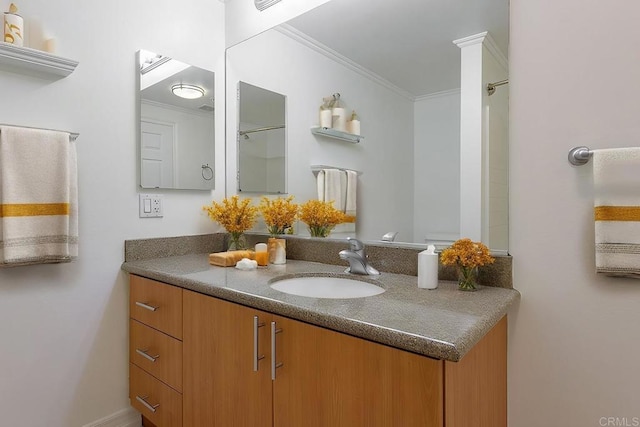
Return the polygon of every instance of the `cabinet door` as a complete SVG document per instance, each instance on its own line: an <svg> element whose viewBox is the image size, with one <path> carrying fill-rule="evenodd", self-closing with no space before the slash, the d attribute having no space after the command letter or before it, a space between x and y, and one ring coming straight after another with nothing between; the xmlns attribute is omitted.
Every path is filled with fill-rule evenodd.
<svg viewBox="0 0 640 427"><path fill-rule="evenodd" d="M184 311L183 357L184 365L183 378L184 426L226 427L230 426L265 427L272 425L272 400L271 379L269 371L269 314L193 292L185 290L183 295ZM258 316L260 322L266 325L258 329L259 355L266 356L258 364L258 371L254 372L254 316Z"/></svg>
<svg viewBox="0 0 640 427"><path fill-rule="evenodd" d="M278 316L274 316L277 327L281 332L277 334L276 362L283 365L276 370L276 378L273 384L274 414L274 427L311 427L377 427L398 426L441 427L443 423L443 362L414 354Z"/></svg>

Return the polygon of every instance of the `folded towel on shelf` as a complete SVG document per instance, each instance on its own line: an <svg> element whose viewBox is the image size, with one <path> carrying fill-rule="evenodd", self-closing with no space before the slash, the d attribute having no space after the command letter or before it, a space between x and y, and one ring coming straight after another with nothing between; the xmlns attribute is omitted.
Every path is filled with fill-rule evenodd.
<svg viewBox="0 0 640 427"><path fill-rule="evenodd" d="M77 169L75 141L70 141L70 134L65 132L7 126L0 126L0 266L4 267L45 263L68 262L77 256L78 226L77 179Z"/></svg>
<svg viewBox="0 0 640 427"><path fill-rule="evenodd" d="M596 257L596 271L607 275L640 278L640 148L613 149L594 150L593 159L594 181L594 206Z"/></svg>

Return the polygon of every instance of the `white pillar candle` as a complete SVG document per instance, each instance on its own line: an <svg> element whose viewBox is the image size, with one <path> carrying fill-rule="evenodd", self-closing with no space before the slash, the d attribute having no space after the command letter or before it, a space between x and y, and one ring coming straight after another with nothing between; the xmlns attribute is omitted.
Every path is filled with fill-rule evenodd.
<svg viewBox="0 0 640 427"><path fill-rule="evenodd" d="M330 109L322 109L324 110L320 110L320 127L325 128L331 128L332 126L332 110Z"/></svg>
<svg viewBox="0 0 640 427"><path fill-rule="evenodd" d="M332 108L332 115L333 119L332 124L332 128L346 133L346 111L343 107Z"/></svg>
<svg viewBox="0 0 640 427"><path fill-rule="evenodd" d="M56 52L56 39L54 38L50 38L46 40L45 40L43 44L43 49L45 52L52 53L52 54Z"/></svg>
<svg viewBox="0 0 640 427"><path fill-rule="evenodd" d="M23 37L24 33L23 28L23 18L19 15L11 13L4 13L4 41L13 45L23 47Z"/></svg>
<svg viewBox="0 0 640 427"><path fill-rule="evenodd" d="M349 133L356 135L360 135L361 129L359 120L352 120L347 123L347 128Z"/></svg>

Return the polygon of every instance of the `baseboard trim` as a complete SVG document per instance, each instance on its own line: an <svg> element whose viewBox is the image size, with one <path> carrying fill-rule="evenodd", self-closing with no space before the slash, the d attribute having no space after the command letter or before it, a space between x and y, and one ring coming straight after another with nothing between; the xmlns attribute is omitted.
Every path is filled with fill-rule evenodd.
<svg viewBox="0 0 640 427"><path fill-rule="evenodd" d="M84 427L141 427L142 423L140 413L133 408L129 407L129 408L124 409L98 420L85 425Z"/></svg>

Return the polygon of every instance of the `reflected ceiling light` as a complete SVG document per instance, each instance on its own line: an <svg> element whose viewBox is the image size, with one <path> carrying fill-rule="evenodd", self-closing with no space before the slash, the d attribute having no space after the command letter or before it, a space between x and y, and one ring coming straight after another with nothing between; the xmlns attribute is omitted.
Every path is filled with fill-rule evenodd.
<svg viewBox="0 0 640 427"><path fill-rule="evenodd" d="M187 99L194 99L202 97L205 93L204 89L198 86L180 83L172 86L171 89L173 94L179 97Z"/></svg>
<svg viewBox="0 0 640 427"><path fill-rule="evenodd" d="M259 10L262 11L281 1L282 0L254 0L255 7Z"/></svg>

